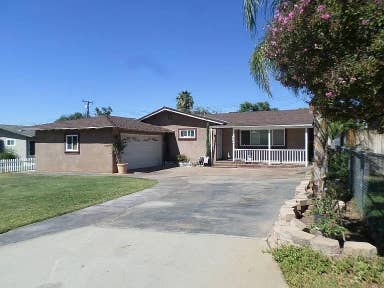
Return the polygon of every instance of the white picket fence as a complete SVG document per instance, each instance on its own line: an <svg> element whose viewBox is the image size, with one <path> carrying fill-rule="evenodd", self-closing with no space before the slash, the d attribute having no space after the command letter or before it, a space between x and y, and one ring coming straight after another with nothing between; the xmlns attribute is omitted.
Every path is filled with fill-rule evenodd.
<svg viewBox="0 0 384 288"><path fill-rule="evenodd" d="M0 160L0 173L17 172L22 172L31 171L35 170L35 158L21 158L19 159L14 159Z"/></svg>

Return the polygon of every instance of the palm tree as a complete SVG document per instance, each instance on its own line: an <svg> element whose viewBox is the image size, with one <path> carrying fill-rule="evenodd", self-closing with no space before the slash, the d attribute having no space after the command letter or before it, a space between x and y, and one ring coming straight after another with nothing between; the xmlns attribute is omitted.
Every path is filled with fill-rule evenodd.
<svg viewBox="0 0 384 288"><path fill-rule="evenodd" d="M191 112L193 108L194 102L190 92L188 91L181 91L176 98L177 102L176 108L181 111L186 112Z"/></svg>
<svg viewBox="0 0 384 288"><path fill-rule="evenodd" d="M267 93L269 96L273 96L270 89L269 73L275 71L273 65L266 56L266 47L265 42L263 39L255 48L251 56L250 61L250 66L251 74L255 81L258 85L260 89ZM257 29L257 18L258 14L264 6L264 13L266 14L269 7L273 12L277 6L282 0L243 0L244 21L248 31L252 34L255 34Z"/></svg>

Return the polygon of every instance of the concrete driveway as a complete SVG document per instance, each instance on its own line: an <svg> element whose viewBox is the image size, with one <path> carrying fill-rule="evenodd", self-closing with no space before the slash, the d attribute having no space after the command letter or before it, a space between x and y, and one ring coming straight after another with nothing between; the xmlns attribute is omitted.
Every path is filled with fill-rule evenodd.
<svg viewBox="0 0 384 288"><path fill-rule="evenodd" d="M304 177L306 170L298 168L259 168L255 169L225 168L178 168L149 173L136 173L133 177L145 177L159 179L159 184L147 190L75 212L14 230L0 236L0 287L198 287L284 287L285 285L277 266L268 254L263 253L265 246L263 239L269 231L282 203L293 196L295 188Z"/></svg>

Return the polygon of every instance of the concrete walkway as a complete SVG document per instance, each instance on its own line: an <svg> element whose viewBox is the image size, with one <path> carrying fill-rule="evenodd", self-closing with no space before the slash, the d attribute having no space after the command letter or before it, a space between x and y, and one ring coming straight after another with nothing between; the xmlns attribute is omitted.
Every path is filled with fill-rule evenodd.
<svg viewBox="0 0 384 288"><path fill-rule="evenodd" d="M304 176L304 169L241 169L182 168L132 175L159 179L159 184L150 189L65 215L13 230L0 236L0 287L189 287L285 287L280 271L269 255L262 252L265 246L264 239L277 215L279 206L294 194L294 188Z"/></svg>

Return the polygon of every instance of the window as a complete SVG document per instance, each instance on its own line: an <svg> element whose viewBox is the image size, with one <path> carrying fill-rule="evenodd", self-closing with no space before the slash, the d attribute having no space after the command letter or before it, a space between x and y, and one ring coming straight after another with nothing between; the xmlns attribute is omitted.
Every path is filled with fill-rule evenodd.
<svg viewBox="0 0 384 288"><path fill-rule="evenodd" d="M6 139L6 146L15 146L16 144L16 140L14 139Z"/></svg>
<svg viewBox="0 0 384 288"><path fill-rule="evenodd" d="M278 129L274 130L271 130L272 134L272 142L274 146L284 146L285 144L285 129Z"/></svg>
<svg viewBox="0 0 384 288"><path fill-rule="evenodd" d="M34 156L35 154L35 141L30 141L29 144L29 154L30 156Z"/></svg>
<svg viewBox="0 0 384 288"><path fill-rule="evenodd" d="M240 136L240 145L243 146L268 146L268 130L242 130ZM284 146L285 144L285 129L277 129L275 130L271 130L271 145L274 146Z"/></svg>
<svg viewBox="0 0 384 288"><path fill-rule="evenodd" d="M179 139L186 140L196 140L196 129L194 128L190 128L188 129L179 129Z"/></svg>
<svg viewBox="0 0 384 288"><path fill-rule="evenodd" d="M79 152L79 136L77 135L66 135L65 148L65 152Z"/></svg>

